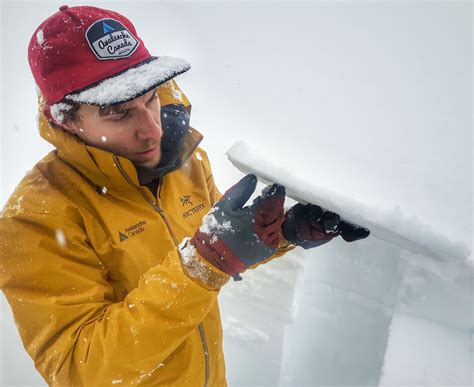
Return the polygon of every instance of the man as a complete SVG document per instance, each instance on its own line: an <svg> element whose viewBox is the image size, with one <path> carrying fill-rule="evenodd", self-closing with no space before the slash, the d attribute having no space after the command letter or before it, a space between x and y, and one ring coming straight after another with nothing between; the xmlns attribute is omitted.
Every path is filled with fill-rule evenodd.
<svg viewBox="0 0 474 387"><path fill-rule="evenodd" d="M256 177L248 174L222 196L216 188L206 152L198 147L203 135L189 125L191 105L173 78L191 68L187 62L178 58L151 56L130 21L119 13L93 7L62 7L35 30L29 46L29 63L41 94L39 100L39 128L41 136L57 148L39 162L21 182L6 204L0 221L1 245L0 285L11 306L25 348L34 360L36 368L50 385L66 386L147 385L226 385L222 345L222 331L217 298L220 289L231 277L240 281L243 271L282 255L297 245L307 248L318 246L340 234L348 241L367 237L368 231L342 221L334 214L312 205L297 204L284 215L285 188L277 184L269 185L250 205L244 206L256 188Z"/></svg>

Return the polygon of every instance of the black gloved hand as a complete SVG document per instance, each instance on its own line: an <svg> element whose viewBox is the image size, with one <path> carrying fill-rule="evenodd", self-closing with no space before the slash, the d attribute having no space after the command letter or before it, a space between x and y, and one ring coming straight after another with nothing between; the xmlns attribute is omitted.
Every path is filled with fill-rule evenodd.
<svg viewBox="0 0 474 387"><path fill-rule="evenodd" d="M319 206L311 204L305 205L298 203L286 212L284 221L282 225L282 231L283 235L289 242L307 249L320 246L328 242L339 235L347 242L351 242L369 237L370 231L364 227L342 220L339 215L333 212L324 210Z"/></svg>

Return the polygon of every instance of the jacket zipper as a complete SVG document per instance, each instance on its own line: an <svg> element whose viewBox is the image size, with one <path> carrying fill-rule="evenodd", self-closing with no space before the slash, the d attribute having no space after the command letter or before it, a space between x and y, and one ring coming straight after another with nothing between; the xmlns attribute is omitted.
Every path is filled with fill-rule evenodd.
<svg viewBox="0 0 474 387"><path fill-rule="evenodd" d="M158 212L164 221L172 237L177 249L179 246L179 242L177 239L176 235L163 211L156 202L151 202L148 197L146 193L131 180L123 168L118 158L114 155L114 160L117 167L122 175L130 185L132 185L142 196L145 200L154 210ZM208 349L203 323L201 322L198 326L198 328L205 358L205 380L204 387L208 387L209 371L209 358ZM161 178L159 184L161 186Z"/></svg>
<svg viewBox="0 0 474 387"><path fill-rule="evenodd" d="M201 340L203 347L205 358L205 368L206 366L205 373L205 382L204 386L207 387L208 383L209 373L209 358L208 349L204 328L202 323L199 324L199 325L199 331L201 338Z"/></svg>

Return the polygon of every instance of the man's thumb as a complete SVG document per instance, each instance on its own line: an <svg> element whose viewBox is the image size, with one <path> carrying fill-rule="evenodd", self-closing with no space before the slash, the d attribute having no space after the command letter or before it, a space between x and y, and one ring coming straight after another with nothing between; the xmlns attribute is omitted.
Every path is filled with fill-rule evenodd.
<svg viewBox="0 0 474 387"><path fill-rule="evenodd" d="M242 208L251 196L255 190L257 183L257 177L253 174L248 174L239 181L225 192L220 200L221 202L225 202L232 210L237 210Z"/></svg>

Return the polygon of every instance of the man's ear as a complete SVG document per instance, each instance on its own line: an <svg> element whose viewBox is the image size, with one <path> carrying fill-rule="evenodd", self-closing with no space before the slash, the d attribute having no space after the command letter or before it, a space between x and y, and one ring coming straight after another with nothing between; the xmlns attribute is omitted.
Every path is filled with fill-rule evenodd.
<svg viewBox="0 0 474 387"><path fill-rule="evenodd" d="M72 105L65 103L66 107L55 105L51 107L47 106L44 112L47 117L57 126L62 129L72 134L80 136L82 129L81 130L82 122L82 117L80 114L81 105Z"/></svg>
<svg viewBox="0 0 474 387"><path fill-rule="evenodd" d="M72 134L75 134L79 136L80 132L80 129L78 125L74 122L65 120L64 122L56 124L58 126L64 130Z"/></svg>

